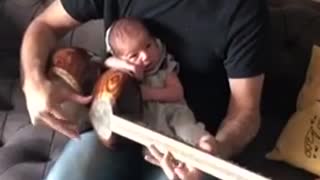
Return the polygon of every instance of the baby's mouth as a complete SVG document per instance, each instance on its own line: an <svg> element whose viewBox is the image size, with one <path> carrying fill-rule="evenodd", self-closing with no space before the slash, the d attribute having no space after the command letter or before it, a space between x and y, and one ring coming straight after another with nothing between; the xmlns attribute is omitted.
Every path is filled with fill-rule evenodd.
<svg viewBox="0 0 320 180"><path fill-rule="evenodd" d="M152 63L147 63L149 64L146 64L145 68L146 70L150 70L152 67Z"/></svg>

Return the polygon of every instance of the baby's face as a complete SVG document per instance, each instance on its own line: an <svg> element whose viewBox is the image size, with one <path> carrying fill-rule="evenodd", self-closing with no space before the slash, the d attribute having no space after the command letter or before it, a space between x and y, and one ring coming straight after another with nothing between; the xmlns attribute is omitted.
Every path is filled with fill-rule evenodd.
<svg viewBox="0 0 320 180"><path fill-rule="evenodd" d="M138 65L142 65L145 67L145 71L147 71L153 68L157 63L160 59L161 51L157 44L155 39L149 35L144 33L138 33L136 37L130 38L125 39L127 40L122 40L122 47L118 54L119 58L124 60L131 64Z"/></svg>

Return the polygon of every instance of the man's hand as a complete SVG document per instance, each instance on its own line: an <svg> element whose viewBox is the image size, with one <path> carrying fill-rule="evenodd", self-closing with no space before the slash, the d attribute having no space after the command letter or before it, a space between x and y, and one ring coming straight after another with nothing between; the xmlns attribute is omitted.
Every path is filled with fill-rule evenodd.
<svg viewBox="0 0 320 180"><path fill-rule="evenodd" d="M201 171L193 167L189 166L182 162L179 162L175 159L174 158L170 152L165 152L167 153L163 154L153 145L148 148L150 153L150 155L146 155L145 158L147 161L162 168L167 177L171 180L200 180L203 174ZM200 149L209 153L213 154L217 154L219 147L218 149L218 144L219 144L212 136L208 135L206 135L201 138L198 145L199 149Z"/></svg>
<svg viewBox="0 0 320 180"><path fill-rule="evenodd" d="M51 82L43 78L48 62L50 51L56 47L58 40L64 36L68 32L81 24L72 17L69 14L64 8L60 0L54 1L33 20L28 27L25 32L21 46L21 77L23 86L23 90L25 94L27 106L31 120L33 124L40 120L45 124L62 133L70 137L74 137L78 136L77 127L68 120L61 109L60 104L66 100L71 100L82 103L86 103L89 102L89 98L82 97L76 94L69 89L54 86Z"/></svg>
<svg viewBox="0 0 320 180"><path fill-rule="evenodd" d="M174 158L170 152L166 152L164 155L159 152L155 147L151 146L149 149L154 158L158 160L158 161L157 165L161 167L168 178L168 179L173 180L200 180L201 176L201 172L195 168L188 166L183 163L176 160Z"/></svg>
<svg viewBox="0 0 320 180"><path fill-rule="evenodd" d="M55 86L52 81L46 80L43 80L35 82L29 82L27 86L26 84L23 89L25 94L27 107L32 123L35 124L39 123L38 120L49 126L53 129L71 138L75 138L79 136L78 130L74 120L68 119L66 115L62 109L60 105L65 101L73 101L78 103L85 104L89 103L92 97L84 97L79 95L72 91L72 89L64 86Z"/></svg>

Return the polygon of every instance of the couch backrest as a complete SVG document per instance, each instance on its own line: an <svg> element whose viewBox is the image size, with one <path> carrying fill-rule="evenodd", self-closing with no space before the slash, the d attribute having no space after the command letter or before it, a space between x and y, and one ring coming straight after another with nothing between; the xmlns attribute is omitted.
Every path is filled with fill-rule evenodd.
<svg viewBox="0 0 320 180"><path fill-rule="evenodd" d="M0 0L0 37L1 41L0 46L0 76L17 76L19 71L19 52L22 38L24 32L31 21L51 3L54 1L52 0ZM102 39L103 37L103 20L97 20L95 21L91 21L81 26L67 34L59 43L59 47L72 46L77 46L86 48L98 54L102 55L104 47Z"/></svg>
<svg viewBox="0 0 320 180"><path fill-rule="evenodd" d="M270 48L271 57L267 64L267 70L263 96L263 111L265 115L280 115L285 119L295 111L296 99L303 83L305 79L305 74L310 60L312 45L315 44L320 44L320 13L309 8L303 8L295 6L288 6L288 7L277 9L271 9L271 36L272 36Z"/></svg>

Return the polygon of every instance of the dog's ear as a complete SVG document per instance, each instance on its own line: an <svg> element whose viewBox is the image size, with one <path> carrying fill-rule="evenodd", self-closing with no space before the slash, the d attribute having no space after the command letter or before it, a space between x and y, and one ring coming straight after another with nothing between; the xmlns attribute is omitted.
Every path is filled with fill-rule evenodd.
<svg viewBox="0 0 320 180"><path fill-rule="evenodd" d="M94 83L98 78L100 76L101 70L100 66L95 62L91 60L91 55L86 49L77 47L70 47L68 48L60 48L53 52L50 61L49 73L53 73L61 78L74 89L82 94L88 94L92 91Z"/></svg>

